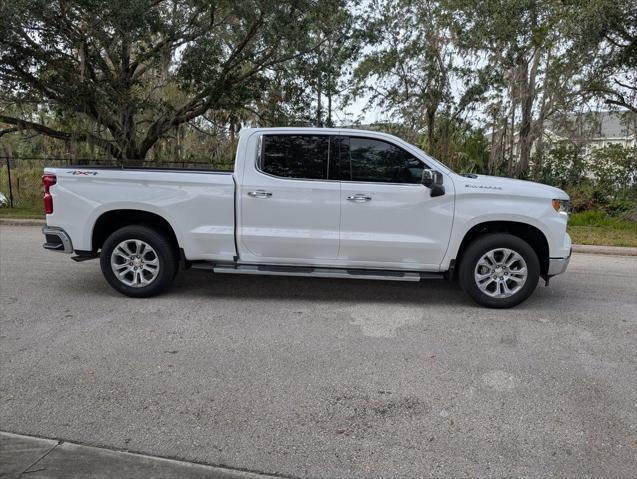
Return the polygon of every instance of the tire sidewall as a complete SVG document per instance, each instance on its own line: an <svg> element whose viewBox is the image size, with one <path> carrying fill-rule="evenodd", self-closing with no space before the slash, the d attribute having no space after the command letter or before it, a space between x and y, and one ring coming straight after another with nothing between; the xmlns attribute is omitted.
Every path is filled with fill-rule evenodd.
<svg viewBox="0 0 637 479"><path fill-rule="evenodd" d="M147 297L155 295L163 291L172 283L177 271L175 256L170 243L161 232L149 227L133 225L121 228L110 235L103 244L100 255L100 264L104 277L113 288L123 294L133 297ZM156 252L160 266L158 275L152 283L146 286L138 288L129 286L119 281L111 267L111 254L117 245L126 240L141 240L149 244Z"/></svg>
<svg viewBox="0 0 637 479"><path fill-rule="evenodd" d="M460 284L465 292L480 305L492 308L507 308L515 306L529 297L533 292L538 284L540 273L540 265L537 255L531 246L519 237L504 233L494 233L477 238L467 249L462 259L459 274ZM474 274L475 267L480 258L489 251L498 248L508 248L520 254L526 263L528 274L524 286L514 295L507 298L494 298L481 291L475 281Z"/></svg>

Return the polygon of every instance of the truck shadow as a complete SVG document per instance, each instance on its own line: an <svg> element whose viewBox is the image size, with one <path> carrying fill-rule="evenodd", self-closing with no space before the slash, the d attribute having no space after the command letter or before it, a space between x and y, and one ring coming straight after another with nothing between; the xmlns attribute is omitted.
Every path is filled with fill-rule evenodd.
<svg viewBox="0 0 637 479"><path fill-rule="evenodd" d="M371 302L406 303L428 305L439 304L462 305L473 304L462 291L456 282L451 283L445 280L429 279L418 282L348 279L334 279L302 277L265 276L249 275L217 274L191 270L180 272L173 287L168 293L186 297L207 297L237 299L304 300L316 302L350 302L354 303Z"/></svg>

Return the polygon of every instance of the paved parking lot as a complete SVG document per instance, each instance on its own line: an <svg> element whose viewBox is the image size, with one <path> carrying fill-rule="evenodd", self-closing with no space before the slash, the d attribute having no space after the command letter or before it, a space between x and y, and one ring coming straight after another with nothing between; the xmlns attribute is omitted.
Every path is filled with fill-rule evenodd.
<svg viewBox="0 0 637 479"><path fill-rule="evenodd" d="M500 311L477 308L455 286L442 281L405 283L219 275L194 271L181 273L173 290L162 297L138 301L117 295L102 279L97 261L75 264L66 256L42 251L39 228L1 226L0 231L0 429L292 477L350 478L367 477L635 477L637 460L637 257L574 255L569 271L514 310Z"/></svg>

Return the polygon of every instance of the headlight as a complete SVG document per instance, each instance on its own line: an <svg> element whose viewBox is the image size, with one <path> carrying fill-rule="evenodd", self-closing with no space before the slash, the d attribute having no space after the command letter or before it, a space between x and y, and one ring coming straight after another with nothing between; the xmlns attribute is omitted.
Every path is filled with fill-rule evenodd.
<svg viewBox="0 0 637 479"><path fill-rule="evenodd" d="M554 210L559 213L563 212L568 214L570 201L569 200L557 199L553 199L552 201L552 205Z"/></svg>

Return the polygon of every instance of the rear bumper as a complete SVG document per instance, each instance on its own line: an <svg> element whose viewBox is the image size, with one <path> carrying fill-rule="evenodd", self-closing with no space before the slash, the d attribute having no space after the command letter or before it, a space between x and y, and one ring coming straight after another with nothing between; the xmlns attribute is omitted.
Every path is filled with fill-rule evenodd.
<svg viewBox="0 0 637 479"><path fill-rule="evenodd" d="M572 253L572 247L567 258L549 258L549 266L547 276L551 277L552 276L558 275L566 271L569 264Z"/></svg>
<svg viewBox="0 0 637 479"><path fill-rule="evenodd" d="M65 253L69 254L73 252L73 248L71 240L67 233L62 228L46 226L41 229L47 241L43 244L43 248L48 250Z"/></svg>

